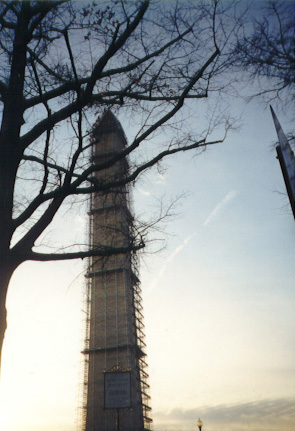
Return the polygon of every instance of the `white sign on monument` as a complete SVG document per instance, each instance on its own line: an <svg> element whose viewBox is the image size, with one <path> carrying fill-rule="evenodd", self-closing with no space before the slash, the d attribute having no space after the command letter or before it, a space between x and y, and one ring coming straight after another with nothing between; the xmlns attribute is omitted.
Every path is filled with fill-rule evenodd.
<svg viewBox="0 0 295 431"><path fill-rule="evenodd" d="M106 372L104 375L104 383L105 405L105 409L116 409L131 408L131 376L129 371L122 371L118 372Z"/></svg>

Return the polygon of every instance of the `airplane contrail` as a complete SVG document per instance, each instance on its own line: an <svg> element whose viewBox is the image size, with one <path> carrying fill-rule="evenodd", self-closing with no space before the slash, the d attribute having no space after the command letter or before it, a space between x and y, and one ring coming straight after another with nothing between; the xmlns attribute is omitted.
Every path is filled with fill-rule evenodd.
<svg viewBox="0 0 295 431"><path fill-rule="evenodd" d="M233 190L229 192L228 192L226 196L223 198L221 202L216 205L216 206L206 219L204 223L203 222L203 226L206 226L211 223L217 218L219 217L221 213L225 210L226 206L238 195L237 191Z"/></svg>

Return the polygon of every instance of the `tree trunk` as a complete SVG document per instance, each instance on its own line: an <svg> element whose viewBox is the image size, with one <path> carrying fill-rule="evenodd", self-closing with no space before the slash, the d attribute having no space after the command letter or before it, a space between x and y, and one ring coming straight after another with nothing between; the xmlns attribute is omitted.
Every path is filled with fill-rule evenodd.
<svg viewBox="0 0 295 431"><path fill-rule="evenodd" d="M1 370L1 364L2 350L7 323L6 300L6 298L9 282L13 273L15 268L8 266L1 262L0 267L0 372Z"/></svg>

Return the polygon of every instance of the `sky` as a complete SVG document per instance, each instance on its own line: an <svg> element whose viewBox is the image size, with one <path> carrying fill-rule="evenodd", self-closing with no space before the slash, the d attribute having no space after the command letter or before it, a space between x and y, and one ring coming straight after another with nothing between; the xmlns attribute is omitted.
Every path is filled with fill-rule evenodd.
<svg viewBox="0 0 295 431"><path fill-rule="evenodd" d="M273 145L275 134L269 112L254 103L245 107L243 115L244 125L239 133L231 136L227 141L192 160L186 156L175 161L164 180L177 190L188 190L190 194L182 206L180 218L173 223L174 236L168 239L169 245L162 257L154 258L149 272L144 272L142 278L145 294L146 326L149 350L152 394L155 421L160 430L194 430L194 419L201 416L207 430L263 430L282 429L291 431L295 429L294 397L295 393L294 307L295 253L295 229Z"/></svg>
<svg viewBox="0 0 295 431"><path fill-rule="evenodd" d="M159 253L148 253L143 256L140 273L142 286L154 426L154 431L197 431L196 420L201 417L205 431L295 431L295 312L295 226L274 146L276 135L270 111L256 101L247 104L234 100L231 107L241 115L242 129L229 135L224 143L211 147L197 156L182 154L165 162L165 169L160 173L153 171L139 182L134 193L135 212L153 212L158 197L165 196L168 201L175 196L184 195L176 209L177 215L166 222L166 248ZM81 385L83 374L83 300L85 292L85 262L26 263L17 269L12 279L7 301L8 327L5 339L0 387L0 431L76 431L81 405ZM87 219L82 209L70 221L68 213L52 226L52 232L62 232L62 239L69 239L74 231L77 239L86 237ZM286 132L292 127L291 116L277 108L276 114ZM128 137L128 121L120 119Z"/></svg>
<svg viewBox="0 0 295 431"><path fill-rule="evenodd" d="M295 226L273 144L276 138L270 111L255 102L245 105L240 101L237 105L242 111L243 125L240 131L230 135L224 143L214 147L195 157L189 154L181 155L165 163L165 170L160 174L154 172L139 183L134 195L135 210L153 208L155 197L186 194L176 211L177 215L167 222L166 248L161 253L145 255L141 264L141 276L153 413L155 431L171 430L188 431L196 430L196 420L200 416L204 423L204 430L253 431L274 430L295 431L295 357L294 334ZM0 431L76 431L81 391L83 334L83 302L85 264L80 262L38 263L27 262L20 267L13 276L8 297L8 327L5 340L0 392ZM81 213L69 224L67 218L59 220L64 236L71 235L72 230L83 236L87 222ZM286 131L290 126L287 115L276 113Z"/></svg>

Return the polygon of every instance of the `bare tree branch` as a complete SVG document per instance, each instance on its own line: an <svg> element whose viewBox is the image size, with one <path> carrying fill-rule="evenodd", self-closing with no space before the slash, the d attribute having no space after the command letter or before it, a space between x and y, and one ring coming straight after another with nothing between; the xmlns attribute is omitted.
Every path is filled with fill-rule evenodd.
<svg viewBox="0 0 295 431"><path fill-rule="evenodd" d="M42 240L45 231L67 203L77 205L81 197L94 193L106 195L126 192L128 184L134 184L141 174L170 156L223 142L224 137L209 138L214 122L207 121L205 115L199 119L202 131L196 127L189 133L184 119L185 105L195 110L193 103L202 103L201 116L207 99L224 90L228 83L220 79L230 60L227 50L228 37L222 20L229 22L227 15L222 15L222 3L216 0L212 4L172 2L168 4L155 0L124 2L109 1L105 10L100 2L87 5L65 0L45 2L28 0L19 2L9 1L0 3L0 25L2 30L0 45L0 109L1 113L0 144L0 310L4 315L7 289L13 271L25 260L41 261L73 259L92 256L103 257L139 250L145 246L146 225L139 226L124 247L98 245L89 250L77 244L66 244L51 253L37 253L36 248ZM123 118L137 123L137 129L122 151L115 151L100 159L91 158L91 151L102 143L93 137L93 125L106 109L112 108ZM162 142L157 149L151 148L153 136L168 128L179 133L178 141ZM129 168L121 178L110 174L111 168L117 165L128 164ZM6 325L5 318L0 321L0 346L3 340ZM231 127L224 121L225 132Z"/></svg>
<svg viewBox="0 0 295 431"><path fill-rule="evenodd" d="M276 1L267 1L264 8L265 12L262 18L258 18L253 21L246 21L245 25L240 28L240 34L237 35L236 49L233 53L234 59L234 67L243 69L248 76L252 77L252 81L257 83L261 86L261 91L257 91L251 98L256 96L260 97L265 96L264 98L268 103L272 98L283 96L286 104L293 104L295 96L295 66L294 43L294 7L290 2Z"/></svg>
<svg viewBox="0 0 295 431"><path fill-rule="evenodd" d="M90 257L106 257L134 252L141 250L145 245L143 241L137 244L131 243L128 247L111 247L103 246L93 249L85 251L72 252L58 253L39 253L31 251L26 254L22 257L26 260L39 261L58 261L65 260L84 259Z"/></svg>

